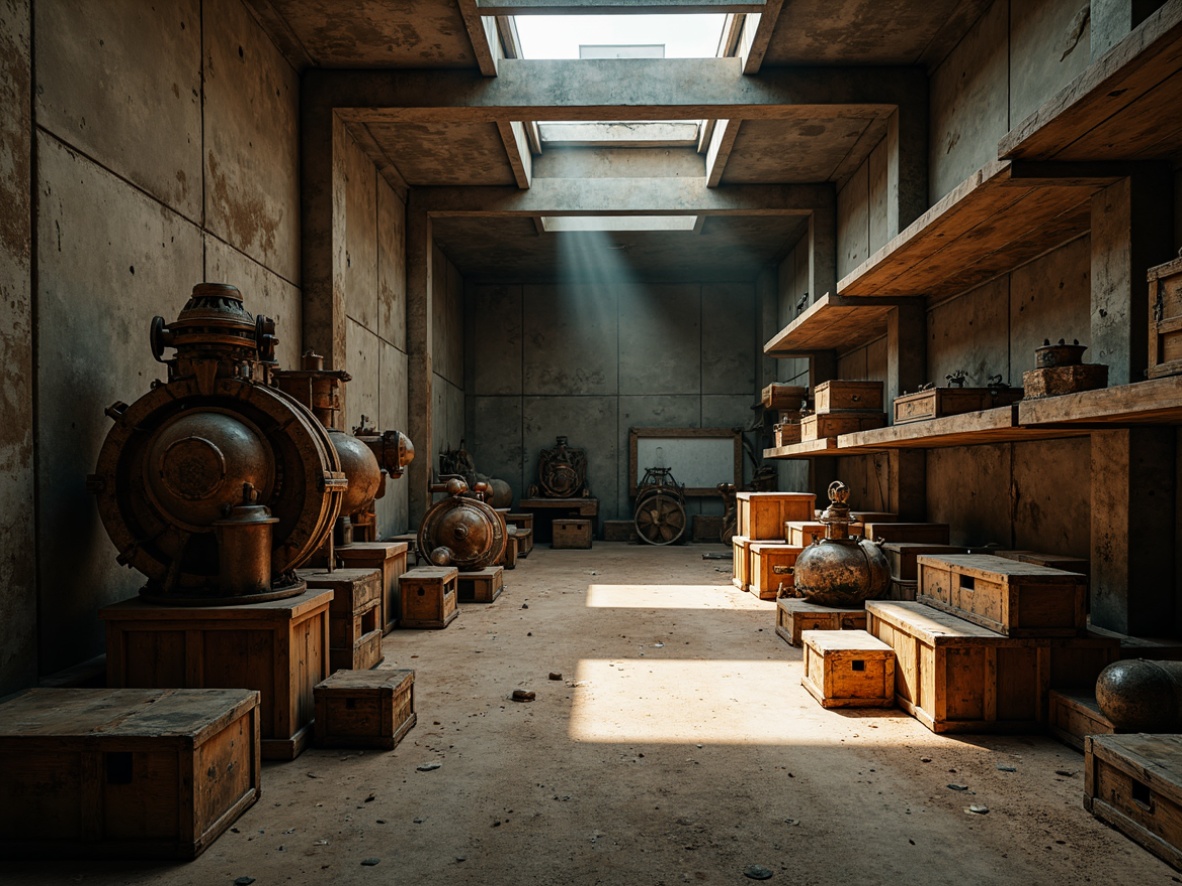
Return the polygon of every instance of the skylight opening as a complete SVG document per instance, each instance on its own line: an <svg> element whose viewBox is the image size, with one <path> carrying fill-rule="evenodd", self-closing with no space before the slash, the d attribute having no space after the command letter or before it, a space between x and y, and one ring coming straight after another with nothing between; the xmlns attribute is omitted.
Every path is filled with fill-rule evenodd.
<svg viewBox="0 0 1182 886"><path fill-rule="evenodd" d="M541 216L542 230L548 233L590 232L646 232L693 231L697 222L697 216L683 216L635 215L631 216Z"/></svg>
<svg viewBox="0 0 1182 886"><path fill-rule="evenodd" d="M696 121L589 121L585 122L543 122L538 124L542 147L583 147L605 145L620 147L676 147L697 146L700 124Z"/></svg>
<svg viewBox="0 0 1182 886"><path fill-rule="evenodd" d="M580 59L580 46L596 46L622 53L632 52L625 47L663 47L663 58L715 58L726 18L725 14L654 14L650 15L519 15L514 17L522 49L522 57L526 59ZM603 58L638 57L636 53L626 55L582 56Z"/></svg>

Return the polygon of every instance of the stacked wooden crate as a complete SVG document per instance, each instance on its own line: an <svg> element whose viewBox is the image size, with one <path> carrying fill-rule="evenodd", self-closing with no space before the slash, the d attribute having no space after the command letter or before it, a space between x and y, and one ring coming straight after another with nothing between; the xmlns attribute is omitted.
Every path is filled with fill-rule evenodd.
<svg viewBox="0 0 1182 886"><path fill-rule="evenodd" d="M736 497L736 534L732 541L734 559L732 581L737 588L750 592L763 599L776 599L780 589L792 587L792 575L784 570L792 567L802 546L789 544L785 537L785 523L810 519L815 510L815 496L811 493L785 492L739 492Z"/></svg>
<svg viewBox="0 0 1182 886"><path fill-rule="evenodd" d="M842 434L879 428L886 425L886 416L883 410L883 383L879 381L860 381L834 380L819 384L815 390L813 413L803 417L800 424L800 440L805 442L838 436Z"/></svg>

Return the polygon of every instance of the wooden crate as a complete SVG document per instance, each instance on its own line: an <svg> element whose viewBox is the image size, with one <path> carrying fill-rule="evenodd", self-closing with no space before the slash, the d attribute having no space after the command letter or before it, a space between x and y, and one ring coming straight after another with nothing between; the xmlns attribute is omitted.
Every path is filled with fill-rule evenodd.
<svg viewBox="0 0 1182 886"><path fill-rule="evenodd" d="M893 402L893 424L901 424L978 411L1009 405L1023 399L1023 388L957 388L949 387L932 389L898 396Z"/></svg>
<svg viewBox="0 0 1182 886"><path fill-rule="evenodd" d="M408 567L408 543L401 541L380 541L376 542L360 542L344 548L336 548L336 555L345 568L368 569L377 569L381 571L382 595L380 618L383 634L395 629L401 611L399 577Z"/></svg>
<svg viewBox="0 0 1182 886"><path fill-rule="evenodd" d="M1023 374L1023 384L1026 399L1035 399L1107 387L1108 369L1107 365L1089 364L1079 364L1029 370Z"/></svg>
<svg viewBox="0 0 1182 886"><path fill-rule="evenodd" d="M761 399L764 409L790 410L799 410L804 399L807 395L807 388L803 387L777 383L772 383L763 388Z"/></svg>
<svg viewBox="0 0 1182 886"><path fill-rule="evenodd" d="M603 537L605 541L637 543L639 540L634 521L629 519L621 519L617 520L603 520Z"/></svg>
<svg viewBox="0 0 1182 886"><path fill-rule="evenodd" d="M993 550L992 554L999 557L1059 570L1081 574L1086 577L1090 575L1090 561L1087 559L1051 553L1045 553L1023 550Z"/></svg>
<svg viewBox="0 0 1182 886"><path fill-rule="evenodd" d="M1084 805L1094 816L1127 836L1178 870L1182 870L1182 735L1127 734L1088 736L1085 741Z"/></svg>
<svg viewBox="0 0 1182 886"><path fill-rule="evenodd" d="M691 537L694 542L720 543L724 517L720 515L706 515L700 514L692 516L691 527Z"/></svg>
<svg viewBox="0 0 1182 886"><path fill-rule="evenodd" d="M391 537L390 541L400 543L404 543L408 545L408 566L412 564L417 566L421 560L417 547L417 533L413 532L402 533Z"/></svg>
<svg viewBox="0 0 1182 886"><path fill-rule="evenodd" d="M515 569L519 555L519 541L516 527L509 526L507 530L505 549L501 559L496 565L502 566L507 570Z"/></svg>
<svg viewBox="0 0 1182 886"><path fill-rule="evenodd" d="M1048 714L1047 723L1051 732L1062 741L1080 751L1084 751L1086 735L1113 734L1117 731L1100 710L1094 696L1094 692L1084 691L1073 692L1060 690L1051 690L1048 695Z"/></svg>
<svg viewBox="0 0 1182 886"><path fill-rule="evenodd" d="M318 747L356 747L393 749L417 722L414 704L414 670L388 668L369 671L338 671L315 687L316 719L315 742Z"/></svg>
<svg viewBox="0 0 1182 886"><path fill-rule="evenodd" d="M884 595L884 599L899 601L907 601L911 602L915 601L917 597L918 581L896 578L892 576L889 584L887 593Z"/></svg>
<svg viewBox="0 0 1182 886"><path fill-rule="evenodd" d="M884 401L884 384L880 381L829 380L816 385L814 392L814 411L819 414L847 411L866 411L882 413Z"/></svg>
<svg viewBox="0 0 1182 886"><path fill-rule="evenodd" d="M749 547L750 563L750 574L746 589L761 599L776 600L781 589L791 589L794 585L793 574L775 572L775 567L786 568L794 566L796 559L803 548L778 542L751 542Z"/></svg>
<svg viewBox="0 0 1182 886"><path fill-rule="evenodd" d="M584 518L555 518L552 524L552 548L559 549L588 549L592 547L592 520Z"/></svg>
<svg viewBox="0 0 1182 886"><path fill-rule="evenodd" d="M898 522L898 515L890 512L876 512L860 510L851 511L851 518L858 523L873 523Z"/></svg>
<svg viewBox="0 0 1182 886"><path fill-rule="evenodd" d="M895 657L892 648L863 630L817 631L803 631L804 667L802 686L824 707L894 707Z"/></svg>
<svg viewBox="0 0 1182 886"><path fill-rule="evenodd" d="M743 536L737 535L732 537L732 583L736 588L746 591L751 577L750 546L751 540Z"/></svg>
<svg viewBox="0 0 1182 886"><path fill-rule="evenodd" d="M819 540L825 538L826 530L826 525L815 521L786 521L781 528L785 543L804 548L813 543L814 537Z"/></svg>
<svg viewBox="0 0 1182 886"><path fill-rule="evenodd" d="M807 442L825 438L836 437L844 434L879 428L886 426L886 414L879 412L849 412L816 413L804 416L801 421L801 442Z"/></svg>
<svg viewBox="0 0 1182 886"><path fill-rule="evenodd" d="M922 555L918 557L919 571L918 600L1010 637L1066 637L1078 635L1086 628L1086 578L1082 575L988 555Z"/></svg>
<svg viewBox="0 0 1182 886"><path fill-rule="evenodd" d="M330 671L345 669L369 670L382 661L381 641L382 637L381 607L383 596L383 577L381 571L374 569L338 569L331 572L300 572L310 589L333 590L334 596L329 610L330 629L329 659Z"/></svg>
<svg viewBox="0 0 1182 886"><path fill-rule="evenodd" d="M458 576L457 595L458 602L491 604L499 597L503 590L503 568L499 566L491 566L479 570L461 571Z"/></svg>
<svg viewBox="0 0 1182 886"><path fill-rule="evenodd" d="M785 521L812 520L817 499L813 493L786 492L738 492L736 496L736 533L754 541L783 539Z"/></svg>
<svg viewBox="0 0 1182 886"><path fill-rule="evenodd" d="M106 629L107 679L109 687L164 688L246 688L261 692L261 751L264 759L294 759L308 745L314 716L313 688L329 674L329 609L332 593L324 590L310 590L300 596L246 605L180 607L131 599L99 610Z"/></svg>
<svg viewBox="0 0 1182 886"><path fill-rule="evenodd" d="M866 625L866 613L864 609L839 609L817 605L801 599L787 598L778 601L776 634L793 646L801 647L803 631L828 630L864 630Z"/></svg>
<svg viewBox="0 0 1182 886"><path fill-rule="evenodd" d="M517 550L519 558L523 559L527 558L533 547L533 528L516 527Z"/></svg>
<svg viewBox="0 0 1182 886"><path fill-rule="evenodd" d="M191 859L200 854L260 797L260 694L254 690L235 689L31 689L0 705L0 854L56 858L67 855Z"/></svg>
<svg viewBox="0 0 1182 886"><path fill-rule="evenodd" d="M1150 379L1182 373L1182 257L1151 268L1147 272L1149 287L1149 361L1147 374Z"/></svg>
<svg viewBox="0 0 1182 886"><path fill-rule="evenodd" d="M950 528L947 524L906 522L888 522L866 523L864 527L865 537L875 541L923 543L948 546L950 538Z"/></svg>
<svg viewBox="0 0 1182 886"><path fill-rule="evenodd" d="M922 555L942 555L964 553L966 548L942 544L901 541L891 541L883 545L883 550L887 558L893 578L914 582L918 579L918 557Z"/></svg>
<svg viewBox="0 0 1182 886"><path fill-rule="evenodd" d="M801 442L801 427L799 417L797 420L789 423L779 423L773 426L773 442L775 447L781 447L795 444Z"/></svg>
<svg viewBox="0 0 1182 886"><path fill-rule="evenodd" d="M400 622L400 628L429 629L444 629L459 615L458 604L458 569L454 567L416 567L403 574L400 579L402 590L402 616Z"/></svg>

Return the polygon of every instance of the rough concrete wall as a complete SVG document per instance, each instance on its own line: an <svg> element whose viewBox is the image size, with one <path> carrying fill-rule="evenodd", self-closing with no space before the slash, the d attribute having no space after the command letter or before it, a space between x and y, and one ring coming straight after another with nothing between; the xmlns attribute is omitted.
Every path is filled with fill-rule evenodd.
<svg viewBox="0 0 1182 886"><path fill-rule="evenodd" d="M37 675L37 615L35 541L32 514L35 486L33 440L32 230L31 197L32 128L31 91L31 12L28 0L6 0L0 4L0 203L0 328L0 358L7 369L0 418L0 538L0 623L5 626L0 638L0 696L32 683Z"/></svg>
<svg viewBox="0 0 1182 886"><path fill-rule="evenodd" d="M1048 99L1078 76L1090 64L1090 1L1084 0L1010 0L1010 116L1011 126L1015 126L1035 111Z"/></svg>
<svg viewBox="0 0 1182 886"><path fill-rule="evenodd" d="M837 276L839 280L857 268L899 232L898 183L892 184L889 165L891 147L888 139L884 138L843 185L837 193Z"/></svg>
<svg viewBox="0 0 1182 886"><path fill-rule="evenodd" d="M441 450L455 448L467 437L465 425L464 368L464 286L462 276L437 246L434 255L432 305L433 363L432 397L433 403L432 447L430 455L438 469L438 454ZM480 463L477 455L478 470L487 473ZM471 441L467 441L469 450L474 452Z"/></svg>
<svg viewBox="0 0 1182 886"><path fill-rule="evenodd" d="M294 361L299 352L297 125L298 78L238 0L183 0L154 7L131 0L89 5L85 16L66 0L39 0L35 6L37 163L35 174L38 204L36 230L38 519L40 673L48 673L99 653L103 647L98 608L136 593L143 577L115 565L115 554L84 484L110 424L101 411L116 400L135 401L163 371L148 352L147 330L153 314L174 318L195 282L215 279L241 286L248 309L279 318L280 359Z"/></svg>

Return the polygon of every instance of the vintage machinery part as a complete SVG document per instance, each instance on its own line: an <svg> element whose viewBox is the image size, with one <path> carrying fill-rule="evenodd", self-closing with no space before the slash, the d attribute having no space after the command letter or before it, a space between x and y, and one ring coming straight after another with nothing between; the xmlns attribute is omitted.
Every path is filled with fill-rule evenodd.
<svg viewBox="0 0 1182 886"><path fill-rule="evenodd" d="M154 356L161 360L165 348L176 347L176 355L168 361L168 382L158 382L131 406L118 402L105 411L115 422L101 447L96 470L87 483L96 496L100 518L119 552L118 561L143 573L149 581L141 593L150 598L179 603L250 602L299 594L305 587L293 574L325 540L337 516L347 481L325 428L299 402L270 386L275 342L273 322L245 311L239 290L224 284L199 283L174 324L154 318L150 334ZM223 567L223 544L234 550Z"/></svg>
<svg viewBox="0 0 1182 886"><path fill-rule="evenodd" d="M1037 369L1065 366L1080 365L1082 361L1082 356L1087 347L1079 344L1078 340L1074 340L1073 344L1067 345L1064 339L1060 339L1057 344L1052 345L1049 339L1044 339L1044 345L1035 348L1036 364Z"/></svg>
<svg viewBox="0 0 1182 886"><path fill-rule="evenodd" d="M1182 730L1182 662L1138 659L1126 659L1109 664L1099 675L1095 689L1097 703L1101 710L1117 729L1133 732L1160 733L1174 733Z"/></svg>
<svg viewBox="0 0 1182 886"><path fill-rule="evenodd" d="M834 607L851 605L881 596L889 587L890 567L880 543L849 535L849 526L852 521L848 502L849 488L838 479L829 485L830 504L818 519L826 525L826 538L815 541L801 551L792 570L796 591L809 602Z"/></svg>
<svg viewBox="0 0 1182 886"><path fill-rule="evenodd" d="M466 482L459 478L452 478L445 484L448 497L435 503L424 516L418 531L417 544L419 553L436 566L455 566L461 570L477 570L493 564L502 558L507 542L507 529L503 516L481 498L488 492L486 484L479 483L470 490Z"/></svg>
<svg viewBox="0 0 1182 886"><path fill-rule="evenodd" d="M462 438L458 449L441 449L439 456L439 477L442 482L454 476L464 480L470 488L481 482L488 484L491 491L489 502L495 508L508 508L512 506L513 496L512 489L507 482L499 478L491 477L478 471L474 459L465 446L465 442Z"/></svg>
<svg viewBox="0 0 1182 886"><path fill-rule="evenodd" d="M638 487L634 512L634 525L640 539L648 544L659 545L673 544L683 538L688 521L685 506L684 487L674 479L670 468L654 467L647 469Z"/></svg>
<svg viewBox="0 0 1182 886"><path fill-rule="evenodd" d="M537 488L531 489L531 496L538 492L545 497L562 498L589 497L590 493L587 483L587 459L585 449L568 446L568 437L558 435L555 448L542 450L539 457Z"/></svg>

